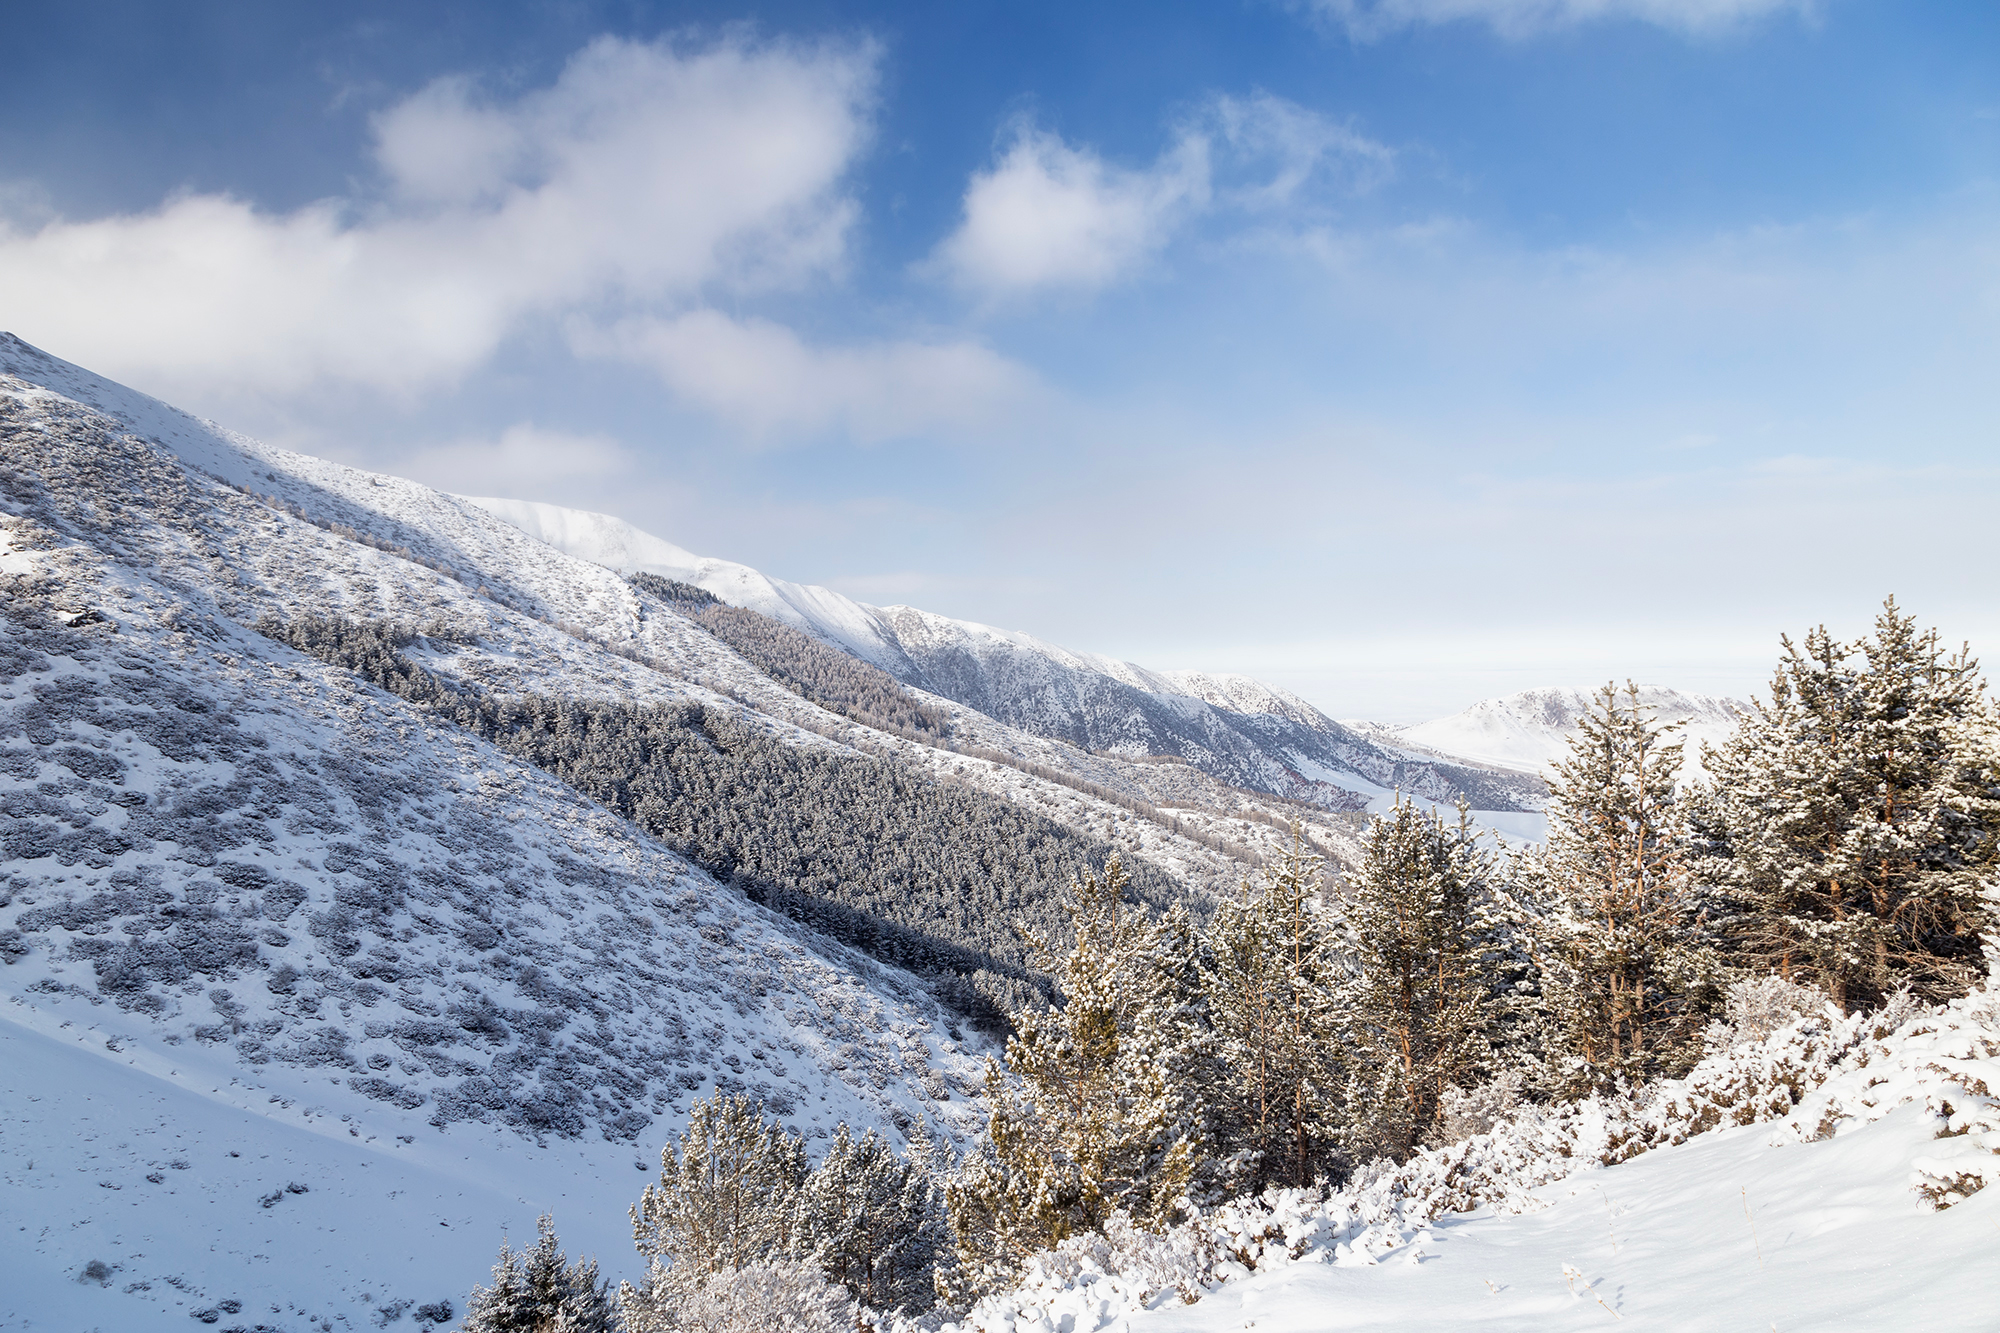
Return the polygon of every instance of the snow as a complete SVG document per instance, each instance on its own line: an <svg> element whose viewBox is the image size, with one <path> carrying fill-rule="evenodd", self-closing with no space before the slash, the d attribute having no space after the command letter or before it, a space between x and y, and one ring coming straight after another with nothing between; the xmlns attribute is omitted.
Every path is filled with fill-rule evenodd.
<svg viewBox="0 0 2000 1333"><path fill-rule="evenodd" d="M72 1327L78 1301L106 1302L72 1281L91 1258L120 1265L119 1284L142 1283L104 1326L156 1327L124 1304L239 1299L254 1313L272 1302L360 1325L360 1294L428 1303L481 1277L504 1227L531 1237L535 1211L555 1207L572 1248L597 1248L611 1273L635 1272L621 1220L659 1143L678 1127L692 1098L733 1080L768 1098L813 1143L837 1121L891 1127L920 1115L959 1137L977 1126L973 1102L936 1100L924 1083L928 1064L965 1091L980 1077L975 1055L944 1037L949 1022L916 984L755 907L541 775L446 727L413 726L395 703L249 635L193 682L170 650L149 654L138 605L122 603L117 665L184 699L203 683L251 743L213 757L160 755L138 710L158 689L121 693L117 732L86 715L63 721L62 741L124 765L117 791L148 813L229 790L255 756L291 778L264 786L294 817L267 828L236 814L191 820L186 833L156 822L130 849L84 861L68 851L10 861L3 923L28 925L28 952L4 967L6 1100L0 1098L0 1231L35 1236L34 1278L0 1293L0 1326ZM189 905L203 889L226 911L256 921L256 898L218 895L214 851L186 844L195 836L224 839L222 866L257 866L306 888L306 901L262 937L243 973L159 988L157 1011L108 1004L76 949L107 937L95 922L66 927L28 916L103 892L131 873ZM352 837L407 872L409 902L374 930L390 985L351 984L305 924L357 882L335 864ZM573 1133L535 1132L498 1116L440 1116L473 1084L532 1102L562 1080L596 1082L596 1041L617 1061L619 1077L567 1101L582 1116ZM62 770L59 749L28 775L0 779L10 809L58 801L70 825L111 837L134 819ZM104 665L88 652L17 680L0 708L10 725L45 697L85 698ZM483 995L515 1026L551 1019L553 1044L467 1042L450 1014ZM388 794L388 821L337 795L330 825L301 826L300 802L343 770ZM493 954L467 944L481 909L501 926ZM309 1188L263 1210L250 1200L297 1180ZM184 1147L195 1174L179 1176L167 1162ZM140 914L124 924L135 940L156 924ZM149 1169L181 1194L164 1204ZM319 1254L307 1273L283 1255ZM412 1044L410 1023L441 1033ZM620 1123L613 1097L638 1118Z"/></svg>
<svg viewBox="0 0 2000 1333"><path fill-rule="evenodd" d="M190 1310L214 1310L225 1327L348 1328L464 1293L486 1274L504 1229L532 1238L535 1212L552 1206L572 1251L598 1251L612 1275L637 1272L623 1215L693 1098L725 1085L758 1095L813 1145L838 1121L900 1133L920 1117L960 1140L976 1126L980 1054L920 983L760 908L535 768L244 628L263 614L385 615L477 629L479 646L424 654L431 667L497 688L542 688L574 697L699 698L803 746L837 744L789 719L847 726L776 685L684 619L640 604L623 580L429 489L232 439L2 343L0 370L46 372L175 438L171 453L60 394L0 374L13 452L47 482L12 487L24 508L0 516L14 595L61 611L67 630L9 631L0 689L0 824L9 856L0 885L1 1226L16 1239L0 1291L0 1327L186 1328ZM114 986L121 959L209 912L236 952L185 977ZM588 624L657 665L618 656L557 622ZM108 1286L76 1278L92 1260L116 1267ZM340 905L358 895L381 909L365 921ZM233 473L271 502L210 480ZM359 937L345 946L325 935L324 918Z"/></svg>
<svg viewBox="0 0 2000 1333"><path fill-rule="evenodd" d="M1545 775L1553 762L1565 758L1578 720L1591 705L1593 693L1576 689L1544 688L1477 703L1457 714L1404 728L1382 729L1385 739L1443 754ZM1736 700L1684 693L1659 686L1642 686L1638 695L1641 706L1651 710L1660 724L1680 723L1686 763L1691 770L1698 762L1702 742L1719 745L1735 732L1736 718L1748 706Z"/></svg>
<svg viewBox="0 0 2000 1333"><path fill-rule="evenodd" d="M987 788L1204 884L1232 887L1241 866L1113 803L980 757L913 744L832 715L783 688L671 608L642 601L612 569L564 553L456 496L236 437L10 340L0 340L0 387L17 468L48 483L0 515L0 560L53 606L79 611L0 692L0 814L48 823L51 853L13 858L0 882L0 1056L9 1072L0 1127L7 1233L34 1237L0 1289L0 1327L184 1327L188 1310L217 1309L221 1327L361 1327L398 1301L455 1301L485 1276L504 1229L531 1238L534 1213L551 1207L571 1252L596 1252L612 1276L635 1272L624 1213L692 1099L728 1082L788 1103L785 1119L815 1146L836 1121L900 1132L920 1116L962 1143L979 1124L980 1042L960 1034L916 981L761 909L534 768L245 629L263 616L347 615L456 625L477 642L412 650L431 670L494 690L647 701L697 699L796 745L849 747ZM47 909L114 891L113 875L140 874L178 910L205 895L223 914L256 916L260 897L212 882L217 867L256 865L308 895L288 921L257 921L254 964L153 989L157 1009L123 1008L96 988L87 950L170 929L141 912L63 925ZM960 740L1138 795L1187 793L1228 811L1246 799L1192 770L1092 756L954 706ZM350 960L404 976L356 981L306 927L342 893L393 868L408 876L408 898ZM442 1008L471 998L469 985L549 1041L467 1039L412 1051L397 1030L410 1006ZM506 1118L565 1080L582 1132L538 1134ZM1283 836L1269 825L1188 810L1189 827L1271 851ZM499 1092L490 1118L431 1121L472 1076ZM408 1208L339 1200L363 1172ZM177 747L191 716L219 720L209 749ZM165 1145L218 1145L177 1174ZM109 1287L74 1279L93 1259L120 1266ZM505 933L506 949L472 947L480 915ZM179 1192L162 1214L150 1172ZM298 1217L316 1218L308 1241L281 1231ZM595 1078L602 1048L626 1080ZM123 767L104 782L63 766ZM426 1280L385 1282L413 1265Z"/></svg>
<svg viewBox="0 0 2000 1333"><path fill-rule="evenodd" d="M1284 1263L1222 1287L1192 1307L1169 1306L1130 1321L1134 1333L1175 1333L1253 1327L1263 1333L1454 1328L1533 1331L1548 1329L1864 1329L1991 1330L2000 1318L1999 1192L1988 1192L1941 1214L1921 1208L1909 1189L1910 1161L1930 1143L1936 1127L1917 1106L1905 1105L1879 1122L1824 1142L1774 1149L1756 1125L1718 1132L1541 1190L1547 1210L1523 1216L1495 1216L1490 1209L1438 1219L1404 1247L1378 1256L1374 1264ZM1573 1294L1564 1267L1581 1269L1592 1294Z"/></svg>
<svg viewBox="0 0 2000 1333"><path fill-rule="evenodd" d="M873 632L915 672L963 652L1007 699L1064 701L1107 686L1188 745L1249 746L1257 764L1381 802L1440 766L1406 761L1423 738L1362 736L1247 678L1155 672L907 608L873 608L552 508L465 499L251 442L0 336L0 387L48 464L97 430L130 432L115 524L93 529L94 496L61 496L62 513L0 514L0 571L57 599L61 643L0 687L0 804L10 819L47 816L52 852L10 861L0 896L0 943L0 1235L9 1236L0 1328L183 1330L191 1313L230 1329L413 1327L418 1305L462 1301L507 1232L520 1241L548 1209L572 1254L595 1253L613 1277L637 1271L624 1215L689 1102L737 1071L786 1095L799 1131L927 1118L961 1137L977 1126L977 1102L938 1096L922 1065L965 1093L979 1065L915 982L761 910L540 772L243 629L262 615L316 612L462 624L480 641L425 664L487 687L638 700L700 699L799 745L846 745L987 787L1196 877L1234 868L1156 823L1018 768L873 733L797 698L671 610L644 604L613 569L648 566L863 650ZM1765 1044L1756 1125L1708 1129L1701 1096L1544 1115L1327 1199L1248 1203L1175 1241L1118 1240L1050 1259L1042 1283L970 1321L990 1330L1470 1326L1797 1327L1993 1327L2000 1190L1929 1212L1913 1183L1947 1198L1998 1178L1994 1015L1966 1004L1866 1040L1838 1024ZM395 864L412 878L368 957L404 972L369 990L295 922L259 921L254 966L153 991L157 1007L123 1007L90 979L118 924L49 916L133 873L175 903L255 916L258 897L211 884L218 862L299 882L302 919ZM1229 813L1249 798L1186 766L1088 753L953 704L963 741L1156 800L1209 803L1188 825L1268 848L1281 834ZM512 1018L549 1018L552 1045L447 1043L439 1066L400 1043L393 1019L467 998L473 986ZM1580 695L1516 701L1437 735L1438 748L1536 768ZM587 1132L536 1134L505 1117L438 1119L473 1062L521 1100L568 1078ZM588 1082L587 1038L609 1043L640 1090ZM504 925L515 959L466 944L485 915ZM1119 1245L1203 1298L1184 1307ZM239 788L254 777L280 813L252 815ZM1446 1206L1468 1178L1485 1183L1475 1212ZM1731 1203L1756 1219L1748 1266ZM1681 696L1705 726L1723 702ZM285 991L283 966L326 986ZM105 782L65 765L123 766ZM343 1055L311 1054L337 1028ZM1256 1270L1214 1250L1223 1235ZM1775 1088L1815 1088L1796 1107ZM1573 1295L1565 1264L1595 1293Z"/></svg>
<svg viewBox="0 0 2000 1333"><path fill-rule="evenodd" d="M85 1021L51 1023L17 1003L0 1012L0 1176L0 1228L9 1256L0 1327L28 1330L187 1330L200 1310L224 1312L223 1328L276 1323L285 1328L383 1326L382 1316L444 1301L462 1309L468 1279L489 1268L503 1233L532 1239L538 1213L552 1211L572 1253L598 1253L613 1273L639 1272L622 1209L645 1183L630 1146L596 1141L533 1149L509 1133L435 1133L418 1113L383 1116L381 1106L320 1079L313 1118L272 1111L264 1088L248 1085L228 1061L186 1048L162 1048L140 1036L106 1037L126 1024ZM112 1270L102 1283L81 1276L93 1260Z"/></svg>
<svg viewBox="0 0 2000 1333"><path fill-rule="evenodd" d="M704 588L732 605L742 606L816 634L899 676L907 675L910 666L879 625L880 611L822 587L773 579L747 566L724 560L701 557L612 516L536 502L496 498L465 497L472 503L564 553L624 573L649 572Z"/></svg>
<svg viewBox="0 0 2000 1333"><path fill-rule="evenodd" d="M1022 1333L1232 1329L1566 1328L1630 1322L1637 1328L1993 1328L2000 1271L1991 1261L2000 1205L2000 1140L2000 992L1988 988L1927 1011L1898 999L1876 1015L1806 1014L1760 1041L1717 1027L1708 1054L1687 1078L1557 1106L1519 1108L1482 1135L1420 1152L1403 1165L1373 1164L1331 1193L1293 1189L1231 1202L1155 1236L1114 1224L1032 1259L1018 1288L986 1297L950 1333Z"/></svg>

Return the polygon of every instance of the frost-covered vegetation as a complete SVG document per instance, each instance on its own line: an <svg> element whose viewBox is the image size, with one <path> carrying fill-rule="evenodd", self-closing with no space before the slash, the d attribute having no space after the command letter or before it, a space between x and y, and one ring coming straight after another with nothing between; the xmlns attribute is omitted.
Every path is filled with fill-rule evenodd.
<svg viewBox="0 0 2000 1333"><path fill-rule="evenodd" d="M1626 693L1607 686L1557 771L1547 844L1504 858L1480 850L1470 828L1404 803L1372 825L1360 867L1333 887L1300 842L1203 928L1181 913L1148 914L1125 894L1120 867L1077 880L1068 950L1043 942L1059 1004L1016 1013L1005 1061L988 1065L989 1132L943 1183L952 1247L934 1267L939 1296L973 1328L1015 1328L1023 1318L1088 1329L1144 1309L1170 1291L1189 1301L1228 1276L1317 1253L1336 1263L1373 1262L1449 1212L1528 1210L1548 1184L1725 1127L1780 1120L1808 1141L1915 1099L1926 1103L1945 1147L1911 1164L1920 1197L1949 1207L2000 1174L2000 1011L1970 962L1999 927L1993 865L2000 820L2000 749L1970 661L1947 656L1890 603L1867 641L1820 647L1816 670L1788 654L1762 717L1710 762L1732 785L1679 789L1680 746ZM1814 707L1787 707L1810 687Z"/></svg>
<svg viewBox="0 0 2000 1333"><path fill-rule="evenodd" d="M603 803L755 899L897 965L940 977L940 989L973 1018L998 1028L1006 1005L1023 1005L1032 989L1018 927L1055 928L1060 924L1060 894L1069 879L1104 861L1111 849L1044 817L969 786L937 780L878 758L784 744L724 711L695 703L655 706L525 695L491 698L442 680L402 655L417 636L393 625L308 618L288 625L265 621L260 630L449 719ZM1186 896L1180 886L1151 866L1142 866L1135 890L1160 907Z"/></svg>
<svg viewBox="0 0 2000 1333"><path fill-rule="evenodd" d="M888 673L791 626L748 609L730 606L703 590L678 581L642 572L628 577L637 590L670 603L778 681L829 710L885 731L942 735L949 729L945 711L917 699Z"/></svg>
<svg viewBox="0 0 2000 1333"><path fill-rule="evenodd" d="M1294 1264L1377 1265L1396 1257L1417 1263L1441 1220L1480 1209L1488 1216L1538 1212L1551 1204L1550 1187L1723 1127L1772 1124L1771 1146L1818 1142L1914 1103L1930 1118L1937 1147L1907 1164L1912 1195L1949 1207L2000 1176L2000 993L1984 988L1934 1009L1902 1001L1876 1012L1845 1015L1826 1003L1758 1040L1724 1023L1710 1034L1711 1051L1684 1078L1562 1102L1518 1107L1479 1135L1420 1149L1402 1162L1379 1158L1337 1186L1272 1190L1209 1207L1162 1231L1144 1229L1124 1215L1031 1258L1012 1284L981 1299L955 1323L967 1332L1048 1325L1085 1332L1116 1327L1141 1311L1200 1300L1225 1282Z"/></svg>
<svg viewBox="0 0 2000 1333"><path fill-rule="evenodd" d="M1127 923L1114 894L1082 893L1076 947L1057 973L1062 1009L1018 1020L1005 1071L993 1066L990 1133L950 1185L961 1300L974 1295L972 1326L1005 1326L1041 1292L1079 1328L1173 1288L1185 1297L1270 1253L1346 1256L1397 1247L1445 1211L1530 1207L1530 1189L1716 1128L1784 1117L1808 1139L1923 1098L1951 1148L1915 1163L1917 1189L1942 1206L1964 1199L2000 1172L2000 1013L1989 990L1968 991L1994 961L2000 909L1994 866L2000 830L2000 743L1973 662L1946 653L1890 602L1869 639L1842 645L1819 633L1782 661L1770 700L1709 765L1716 783L1678 790L1679 748L1627 693L1607 686L1556 772L1548 843L1502 861L1474 850L1469 829L1404 805L1373 823L1362 866L1324 901L1303 887L1318 867L1299 850L1201 936L1174 922Z"/></svg>

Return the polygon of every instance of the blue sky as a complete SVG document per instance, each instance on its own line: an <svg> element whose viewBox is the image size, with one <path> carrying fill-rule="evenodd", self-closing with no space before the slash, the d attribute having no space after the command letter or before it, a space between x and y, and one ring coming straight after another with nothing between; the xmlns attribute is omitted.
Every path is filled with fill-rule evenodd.
<svg viewBox="0 0 2000 1333"><path fill-rule="evenodd" d="M0 103L0 325L51 351L275 442L451 487L607 510L688 547L879 602L901 601L1156 665L1247 671L1293 687L1335 715L1412 721L1518 688L1623 677L1737 693L1760 684L1781 632L1821 621L1853 633L1888 592L1951 637L2000 647L1990 536L2000 488L2000 9L1840 0L1259 0L1201 5L13 5Z"/></svg>

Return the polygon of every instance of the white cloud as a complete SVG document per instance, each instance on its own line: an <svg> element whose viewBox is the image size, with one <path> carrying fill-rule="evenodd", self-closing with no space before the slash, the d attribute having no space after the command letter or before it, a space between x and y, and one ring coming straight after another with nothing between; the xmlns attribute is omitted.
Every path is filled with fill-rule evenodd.
<svg viewBox="0 0 2000 1333"><path fill-rule="evenodd" d="M555 488L614 477L629 472L632 460L617 441L603 435L584 435L545 429L531 423L518 423L505 429L496 439L470 438L424 448L396 460L397 473L453 492L542 497Z"/></svg>
<svg viewBox="0 0 2000 1333"><path fill-rule="evenodd" d="M1256 210L1290 205L1314 176L1344 174L1346 189L1364 189L1391 169L1393 151L1296 103L1262 94L1246 99L1217 97L1184 123L1156 162L1145 169L1123 169L1030 124L1017 125L1010 143L992 168L973 174L964 195L962 224L935 251L925 268L963 288L991 296L1058 288L1096 289L1126 277L1165 247L1178 227L1217 204Z"/></svg>
<svg viewBox="0 0 2000 1333"><path fill-rule="evenodd" d="M934 262L962 286L987 292L1018 291L1057 286L1098 287L1117 279L1158 250L1179 216L1208 202L1209 180L1206 139L1184 135L1153 167L1138 172L1110 166L1091 150L1071 148L1055 135L1024 125L994 168L974 175L965 193L963 223L939 248Z"/></svg>
<svg viewBox="0 0 2000 1333"><path fill-rule="evenodd" d="M867 136L877 54L871 48L722 42L699 49L601 39L574 55L554 84L505 102L483 100L465 79L441 80L376 118L377 156L390 188L378 201L331 200L279 216L222 195L185 195L144 214L27 227L0 222L0 316L11 330L66 357L167 393L292 392L333 381L405 392L449 381L482 363L523 321L605 301L682 308L706 288L786 286L839 265L855 210L840 182Z"/></svg>
<svg viewBox="0 0 2000 1333"><path fill-rule="evenodd" d="M768 439L839 430L865 442L904 437L936 428L977 428L1008 416L1033 395L1035 384L1027 370L983 347L969 342L926 343L899 341L830 348L809 346L787 327L761 319L736 320L712 310L696 310L673 318L635 317L603 330L581 327L572 331L572 345L580 355L619 359L644 365L655 371L681 399L728 422L755 438Z"/></svg>
<svg viewBox="0 0 2000 1333"><path fill-rule="evenodd" d="M1594 21L1619 19L1640 22L1691 35L1716 34L1774 14L1793 13L1809 17L1817 10L1816 0L1309 0L1309 8L1346 29L1355 38L1368 41L1400 28L1464 21L1484 22L1505 37L1519 38Z"/></svg>

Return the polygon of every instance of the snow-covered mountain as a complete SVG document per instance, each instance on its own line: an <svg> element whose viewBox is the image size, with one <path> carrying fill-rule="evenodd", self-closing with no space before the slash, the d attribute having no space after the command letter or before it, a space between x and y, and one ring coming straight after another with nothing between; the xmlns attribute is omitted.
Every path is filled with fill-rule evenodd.
<svg viewBox="0 0 2000 1333"><path fill-rule="evenodd" d="M1161 755L1176 757L1228 784L1343 810L1379 805L1396 789L1434 801L1468 799L1477 810L1530 811L1539 804L1540 783L1489 768L1383 746L1326 716L1297 696L1243 676L1157 671L1108 657L1072 651L1038 638L904 606L872 607L822 587L785 582L732 562L702 558L614 517L515 500L473 499L473 503L570 554L623 572L648 571L702 587L726 601L784 620L883 668L898 679L1012 727L1086 750L1132 759Z"/></svg>
<svg viewBox="0 0 2000 1333"><path fill-rule="evenodd" d="M600 1254L615 1277L634 1262L623 1217L649 1159L698 1097L718 1088L753 1092L811 1143L839 1120L904 1136L921 1121L960 1141L974 1124L983 1042L918 979L762 907L537 767L252 628L313 615L453 627L415 652L427 671L487 694L703 705L784 746L900 765L916 780L974 786L1198 884L1242 869L1210 844L1255 845L1267 825L1189 813L1190 829L1025 771L1058 747L967 716L966 734L1013 764L904 742L818 708L604 566L573 558L457 498L237 437L0 334L0 1060L10 1072L0 1124L0 1230L16 1238L0 1322L32 1317L34 1327L186 1328L188 1315L292 1329L380 1325L463 1294L484 1272L502 1232L531 1237L536 1212L555 1209L573 1247Z"/></svg>
<svg viewBox="0 0 2000 1333"><path fill-rule="evenodd" d="M1569 740L1593 700L1593 691L1544 687L1477 703L1459 713L1408 727L1380 729L1376 734L1389 742L1526 772L1546 774L1551 763L1567 756ZM1691 694L1657 686L1640 686L1637 700L1660 724L1680 724L1677 735L1685 741L1684 755L1690 767L1698 762L1702 742L1718 745L1733 733L1746 704L1733 699Z"/></svg>
<svg viewBox="0 0 2000 1333"><path fill-rule="evenodd" d="M903 608L868 608L645 544L584 560L467 500L245 440L0 335L0 1064L0 1234L11 1238L0 1286L0 1328L297 1333L446 1325L506 1234L519 1244L551 1210L572 1254L595 1253L614 1280L636 1269L625 1212L694 1099L716 1089L752 1092L816 1148L836 1122L966 1140L983 1118L976 1090L985 1043L921 978L766 908L518 752L256 627L326 618L428 627L407 659L466 696L692 708L792 755L881 766L922 794L971 790L1034 816L1039 849L1086 835L1203 893L1234 880L1292 811L1183 762L1146 762L1160 736L1213 764L1380 795L1378 777L1454 784L1461 769L1398 734L1361 734L1251 680L1149 671ZM1338 1197L1244 1201L1226 1245L1131 1233L1132 1272L1076 1248L1038 1264L1044 1288L995 1298L961 1329L1321 1328L1330 1309L1356 1328L1475 1321L1502 1328L1725 1326L1747 1314L1832 1326L1984 1327L1999 1296L1989 1262L1997 1189L1937 1214L1918 1212L1907 1180L1992 1181L2000 1012L1977 996L1884 1035L1837 1015L1648 1103L1530 1113L1504 1133L1426 1152L1409 1170L1365 1175ZM635 552L685 582L734 581L740 598L870 657L830 628L857 613L896 670L1045 728L1081 727L1074 745L953 701L950 742L914 740L821 708L613 570ZM1533 1216L1452 1215L1473 1178L1496 1176L1551 1207ZM1765 1148L1770 1126L1704 1131L1746 1109L1798 1122L1794 1143ZM1753 1203L1752 1262L1715 1241ZM1311 834L1338 841L1341 820L1306 810ZM1804 1079L1788 1040L1818 1049Z"/></svg>
<svg viewBox="0 0 2000 1333"><path fill-rule="evenodd" d="M730 604L750 609L813 633L913 684L916 672L881 622L881 612L825 588L773 579L748 566L724 560L701 557L612 516L523 500L467 497L471 502L560 551L622 573L649 572L704 588Z"/></svg>

